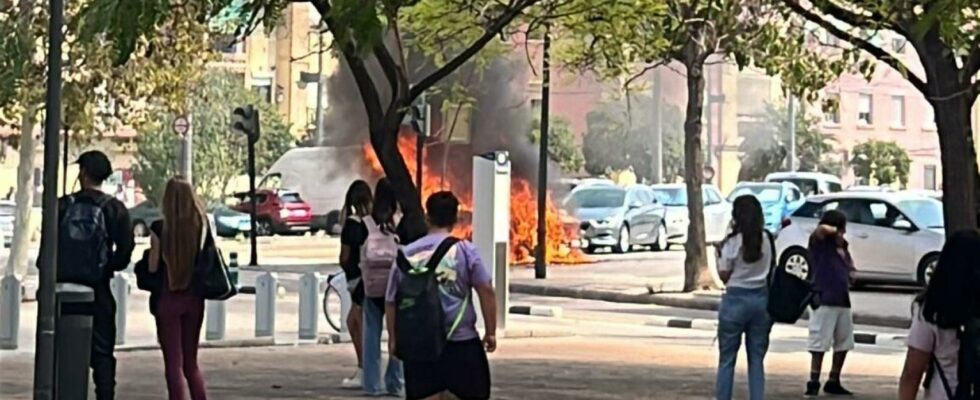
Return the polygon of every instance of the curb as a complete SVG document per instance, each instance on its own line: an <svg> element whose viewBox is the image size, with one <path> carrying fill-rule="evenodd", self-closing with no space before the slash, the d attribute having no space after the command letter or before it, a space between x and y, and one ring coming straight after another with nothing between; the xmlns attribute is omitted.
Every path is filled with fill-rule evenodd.
<svg viewBox="0 0 980 400"><path fill-rule="evenodd" d="M680 318L660 316L653 316L643 323L644 326L664 327L686 329L708 330L712 331L717 329L717 320L701 319Z"/></svg>
<svg viewBox="0 0 980 400"><path fill-rule="evenodd" d="M711 311L717 311L721 299L716 297L701 296L681 297L674 295L642 294L629 294L610 291L546 286L516 283L510 283L510 289L512 293L516 293L549 297L560 297L621 303L642 304L650 304L671 307ZM908 329L912 321L907 317L873 315L864 313L853 313L854 324L903 329ZM802 319L806 320L810 317L808 312L803 315Z"/></svg>
<svg viewBox="0 0 980 400"><path fill-rule="evenodd" d="M863 332L855 332L854 337L855 343L871 345L883 345L893 347L905 347L907 344L907 335L882 334Z"/></svg>
<svg viewBox="0 0 980 400"><path fill-rule="evenodd" d="M268 347L295 346L302 345L328 345L338 343L333 339L334 334L327 336L322 336L315 340L283 341L276 341L275 338L269 337L246 339L221 340L200 342L199 348L208 349L243 348ZM115 352L132 352L158 350L160 349L159 344L142 344L138 345L123 345L115 347Z"/></svg>
<svg viewBox="0 0 980 400"><path fill-rule="evenodd" d="M561 318L563 315L563 311L562 307L552 306L529 306L517 305L510 307L509 312L511 314L525 315L542 317Z"/></svg>

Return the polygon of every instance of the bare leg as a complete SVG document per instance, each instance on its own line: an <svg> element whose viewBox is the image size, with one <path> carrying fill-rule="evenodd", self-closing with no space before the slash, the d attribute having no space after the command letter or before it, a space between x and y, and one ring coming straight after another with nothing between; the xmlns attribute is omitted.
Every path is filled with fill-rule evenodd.
<svg viewBox="0 0 980 400"><path fill-rule="evenodd" d="M830 372L829 382L840 382L840 378L843 366L845 362L847 354L847 351L842 351L840 352L836 352L833 354L832 365Z"/></svg>
<svg viewBox="0 0 980 400"><path fill-rule="evenodd" d="M358 362L358 368L362 368L362 360L363 356L362 352L363 319L363 311L361 306L353 305L348 315L347 321L349 333L355 350Z"/></svg>
<svg viewBox="0 0 980 400"><path fill-rule="evenodd" d="M822 370L822 364L824 357L824 352L811 352L812 358L811 356L810 381L813 382L819 382ZM836 353L835 355L835 361L836 359Z"/></svg>

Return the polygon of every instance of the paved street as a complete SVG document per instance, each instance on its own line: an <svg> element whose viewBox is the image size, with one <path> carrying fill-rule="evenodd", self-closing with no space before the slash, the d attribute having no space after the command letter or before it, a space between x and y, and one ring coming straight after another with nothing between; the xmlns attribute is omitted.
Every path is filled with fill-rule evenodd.
<svg viewBox="0 0 980 400"><path fill-rule="evenodd" d="M713 331L638 326L600 322L581 322L534 317L513 318L511 329L515 331L553 332L545 338L503 339L498 353L492 357L495 399L703 399L709 397L713 386L716 355ZM202 362L213 398L258 399L339 399L358 398L357 393L338 389L338 382L354 368L354 359L348 344L323 346L304 345L260 348L202 349ZM901 348L860 345L846 371L846 382L864 399L893 399L903 352ZM799 398L803 379L806 375L808 354L799 350L803 347L802 331L776 329L768 364L770 389L766 398L779 399ZM161 359L158 351L120 352L119 399L157 399L164 389ZM0 363L5 372L0 377L0 395L5 399L29 399L31 355L22 353L0 353ZM739 370L739 398L744 398L744 371Z"/></svg>

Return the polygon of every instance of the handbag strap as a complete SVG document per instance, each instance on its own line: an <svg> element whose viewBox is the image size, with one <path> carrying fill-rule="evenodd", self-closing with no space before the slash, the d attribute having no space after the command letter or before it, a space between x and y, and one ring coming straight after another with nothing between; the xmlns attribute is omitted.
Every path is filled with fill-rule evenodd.
<svg viewBox="0 0 980 400"><path fill-rule="evenodd" d="M954 399L954 395L953 391L950 386L946 376L937 359L934 354L931 358L931 362L932 366L939 376L948 399Z"/></svg>
<svg viewBox="0 0 980 400"><path fill-rule="evenodd" d="M769 242L770 254L770 263L769 270L767 276L767 287L771 286L772 282L772 276L774 272L778 266L777 257L777 252L773 235L767 230L763 229L764 235Z"/></svg>

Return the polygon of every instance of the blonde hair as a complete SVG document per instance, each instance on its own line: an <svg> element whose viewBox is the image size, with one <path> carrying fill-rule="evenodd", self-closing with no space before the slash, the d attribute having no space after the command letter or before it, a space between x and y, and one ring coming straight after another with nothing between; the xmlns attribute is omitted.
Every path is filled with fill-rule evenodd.
<svg viewBox="0 0 980 400"><path fill-rule="evenodd" d="M200 248L203 231L206 223L206 218L203 208L190 183L182 177L176 177L168 181L164 194L162 210L164 227L161 241L162 255L167 267L169 289L173 291L185 290L190 286L198 252Z"/></svg>

